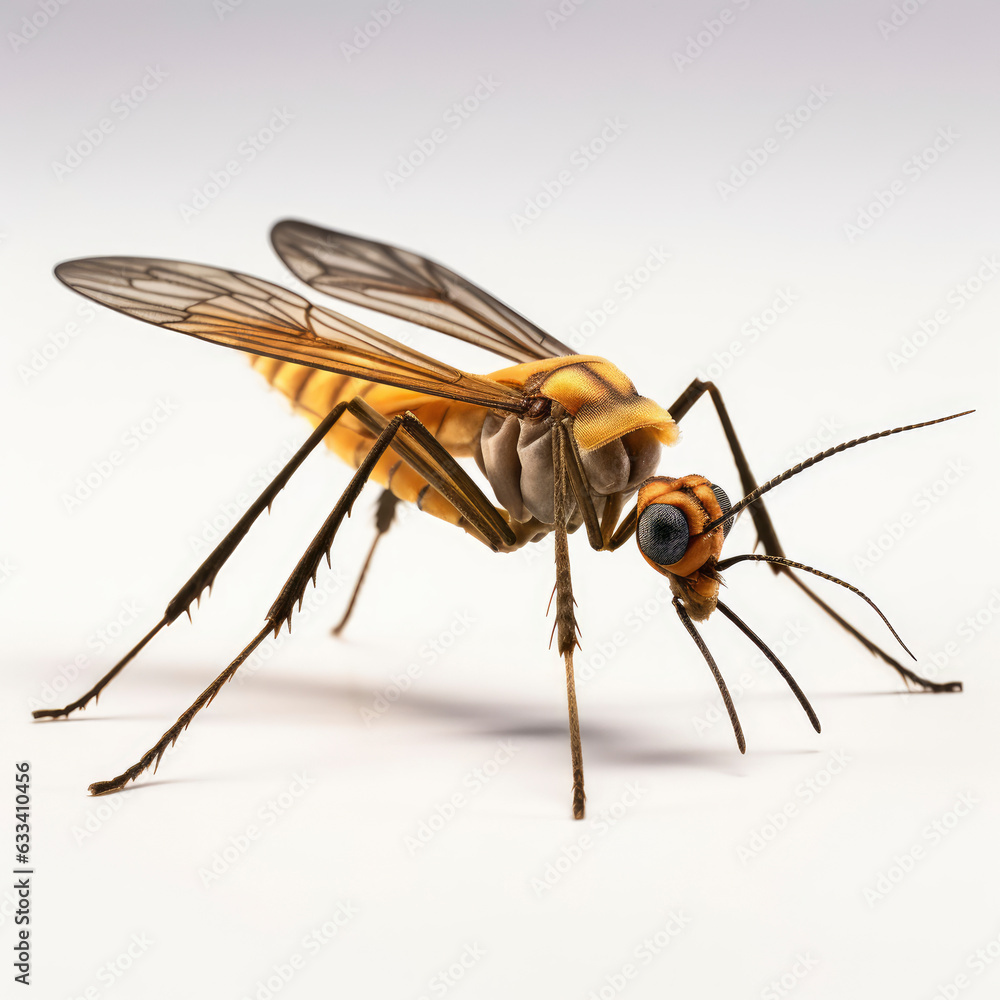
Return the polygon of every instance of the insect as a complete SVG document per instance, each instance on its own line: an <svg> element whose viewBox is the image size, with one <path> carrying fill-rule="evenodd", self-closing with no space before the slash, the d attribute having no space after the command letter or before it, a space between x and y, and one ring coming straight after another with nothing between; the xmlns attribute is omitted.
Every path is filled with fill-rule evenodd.
<svg viewBox="0 0 1000 1000"><path fill-rule="evenodd" d="M160 621L82 697L62 708L36 710L34 717L64 717L88 705L159 631L187 612L311 451L324 441L356 470L347 488L291 573L257 634L139 761L111 780L90 784L93 795L117 791L160 760L200 710L209 704L263 639L288 624L367 480L382 484L375 537L338 632L353 606L377 542L390 527L396 502L407 502L468 532L499 553L555 536L554 636L566 673L575 819L585 816L585 794L573 661L578 642L567 536L582 526L593 549L615 551L634 534L645 562L668 579L677 615L699 648L720 689L741 753L746 743L727 685L695 625L717 609L759 647L792 689L817 732L821 726L805 695L777 657L719 597L720 573L741 561L762 561L789 578L867 648L895 669L906 681L930 691L961 691L959 682L939 683L912 672L844 620L792 571L813 574L869 598L845 582L785 557L761 495L819 461L871 440L949 420L963 413L883 431L837 445L758 486L716 385L695 378L668 410L640 395L627 375L602 357L578 355L479 287L433 261L393 246L287 219L275 225L270 237L279 256L296 276L320 292L449 334L508 358L513 364L484 377L461 371L272 283L240 273L193 263L130 257L86 258L58 264L55 275L70 288L106 306L150 323L251 354L252 365L315 426L310 437L168 604ZM662 448L677 440L677 424L704 394L713 402L740 476L744 497L732 505L722 489L698 474L675 478L654 475ZM720 557L733 519L748 509L764 552ZM496 496L491 500L456 459L474 458Z"/></svg>

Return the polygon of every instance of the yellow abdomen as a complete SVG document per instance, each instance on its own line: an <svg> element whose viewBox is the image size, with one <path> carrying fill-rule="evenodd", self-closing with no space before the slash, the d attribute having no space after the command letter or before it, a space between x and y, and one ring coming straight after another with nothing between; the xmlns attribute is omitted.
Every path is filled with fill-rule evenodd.
<svg viewBox="0 0 1000 1000"><path fill-rule="evenodd" d="M293 407L316 427L337 403L360 397L387 419L408 410L413 412L447 450L455 457L472 456L488 409L291 363L253 355L251 365L291 401ZM390 448L377 463L371 478L391 491L398 499L416 504L422 510L455 525L465 526L464 519L456 508L413 470ZM375 439L350 413L345 413L326 437L326 445L354 469L359 466Z"/></svg>

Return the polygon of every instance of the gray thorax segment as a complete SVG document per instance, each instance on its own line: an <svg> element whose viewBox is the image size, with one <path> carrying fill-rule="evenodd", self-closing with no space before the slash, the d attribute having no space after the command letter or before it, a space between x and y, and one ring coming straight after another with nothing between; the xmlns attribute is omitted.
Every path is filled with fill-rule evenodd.
<svg viewBox="0 0 1000 1000"><path fill-rule="evenodd" d="M536 419L493 410L484 422L475 459L494 490L499 505L506 509L514 521L527 522L533 518L547 526L554 523L554 493L552 447L553 419L550 414ZM616 439L591 451L578 449L597 515L602 515L606 497L622 491L627 499L654 472L659 459L660 445L651 435L631 435L627 444L625 438Z"/></svg>

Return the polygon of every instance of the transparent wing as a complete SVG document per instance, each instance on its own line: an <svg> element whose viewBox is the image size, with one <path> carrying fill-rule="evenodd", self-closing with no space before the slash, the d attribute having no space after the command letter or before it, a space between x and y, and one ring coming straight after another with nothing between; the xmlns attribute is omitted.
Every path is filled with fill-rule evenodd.
<svg viewBox="0 0 1000 1000"><path fill-rule="evenodd" d="M305 283L330 295L440 331L485 348L519 363L576 353L488 293L442 265L407 250L294 220L284 220L274 225L270 236L276 251L292 272Z"/></svg>
<svg viewBox="0 0 1000 1000"><path fill-rule="evenodd" d="M148 258L106 257L71 260L57 266L54 273L70 288L102 304L142 320L205 340L249 352L461 401L518 412L525 409L524 396L514 388L457 369L417 352L347 317L311 303L295 293L258 278L200 264Z"/></svg>

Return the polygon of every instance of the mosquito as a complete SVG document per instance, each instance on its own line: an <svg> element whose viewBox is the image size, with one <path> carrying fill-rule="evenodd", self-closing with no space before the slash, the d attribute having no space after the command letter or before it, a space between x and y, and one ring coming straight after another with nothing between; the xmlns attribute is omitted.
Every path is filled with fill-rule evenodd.
<svg viewBox="0 0 1000 1000"><path fill-rule="evenodd" d="M294 220L284 220L272 227L271 244L295 276L318 291L444 333L499 354L514 364L485 376L462 371L266 280L201 264L137 257L84 258L60 263L54 272L69 288L112 309L162 327L251 354L251 364L314 425L312 434L170 602L154 627L83 696L62 708L36 710L34 718L61 718L87 706L164 627L190 611L252 526L321 441L357 471L283 586L256 636L138 761L115 778L89 785L92 795L119 791L160 760L201 709L208 706L265 637L288 625L325 558L329 565L335 536L368 479L381 485L375 536L337 633L347 622L378 542L391 526L397 503L404 502L462 529L494 551L508 553L553 534L555 561L553 637L565 667L572 769L572 815L581 820L585 813L584 776L572 657L579 644L567 537L582 526L592 549L614 551L634 535L646 563L669 580L675 611L714 675L741 753L746 751L743 731L723 676L695 624L719 610L773 663L819 733L819 719L799 685L769 647L718 597L722 571L741 562L760 561L789 578L851 635L914 686L933 692L960 691L961 682L940 683L918 675L858 631L792 571L813 575L853 591L873 608L909 656L913 656L871 599L846 582L786 557L761 496L813 465L866 442L953 419L963 413L894 428L843 442L758 485L716 385L695 378L667 410L638 393L632 381L609 360L576 353L497 299L451 270L409 250ZM732 504L722 489L701 475L655 476L662 448L677 441L679 421L706 394L713 404L735 462L744 496ZM747 509L763 551L722 558L722 548L736 515ZM473 458L495 495L491 499L457 460Z"/></svg>

